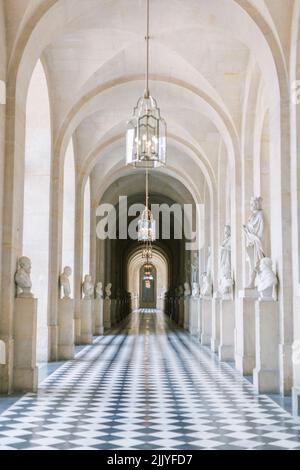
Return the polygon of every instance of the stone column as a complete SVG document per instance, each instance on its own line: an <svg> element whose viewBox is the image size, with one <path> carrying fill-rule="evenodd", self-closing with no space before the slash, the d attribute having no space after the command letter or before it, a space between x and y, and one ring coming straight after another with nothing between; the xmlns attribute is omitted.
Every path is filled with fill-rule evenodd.
<svg viewBox="0 0 300 470"><path fill-rule="evenodd" d="M261 299L255 303L256 355L256 366L253 372L253 382L257 393L279 393L279 352L278 348L279 340L279 311L278 302L270 300L263 300Z"/></svg>
<svg viewBox="0 0 300 470"><path fill-rule="evenodd" d="M235 358L236 368L244 375L252 375L255 364L255 301L257 300L258 296L256 289L245 289L239 292L239 297L236 302L235 329L235 337L236 351Z"/></svg>
<svg viewBox="0 0 300 470"><path fill-rule="evenodd" d="M111 326L114 326L116 323L116 314L117 300L115 299L111 299L111 310L110 308L111 314Z"/></svg>
<svg viewBox="0 0 300 470"><path fill-rule="evenodd" d="M184 326L184 299L185 298L181 297L178 302L179 314L179 320L178 322L179 326L183 328Z"/></svg>
<svg viewBox="0 0 300 470"><path fill-rule="evenodd" d="M111 299L107 297L106 297L104 301L104 329L110 329L111 327Z"/></svg>
<svg viewBox="0 0 300 470"><path fill-rule="evenodd" d="M190 297L190 306L189 327L189 331L192 336L196 336L199 337L200 333L200 327L201 323L200 319L201 317L200 302L200 298L198 298Z"/></svg>
<svg viewBox="0 0 300 470"><path fill-rule="evenodd" d="M15 298L14 321L14 358L13 381L13 385L14 391L36 391L38 386L38 370L36 364L37 327L37 299L31 298Z"/></svg>
<svg viewBox="0 0 300 470"><path fill-rule="evenodd" d="M74 358L75 352L75 332L74 309L74 300L69 298L59 299L58 306L58 360L69 360Z"/></svg>
<svg viewBox="0 0 300 470"><path fill-rule="evenodd" d="M188 330L189 326L190 304L190 296L185 296L184 301L184 322L183 326L185 330Z"/></svg>
<svg viewBox="0 0 300 470"><path fill-rule="evenodd" d="M93 333L95 336L99 336L103 335L104 331L103 318L103 305L104 303L103 298L97 298L95 299L94 300L94 306L93 304L94 310L94 328Z"/></svg>
<svg viewBox="0 0 300 470"><path fill-rule="evenodd" d="M220 342L220 303L221 301L219 297L215 296L212 301L212 325L211 346L211 350L214 352L218 352L218 350Z"/></svg>
<svg viewBox="0 0 300 470"><path fill-rule="evenodd" d="M212 328L212 298L208 298L204 297L201 300L202 307L201 324L201 332L200 341L202 345L210 346L211 344Z"/></svg>
<svg viewBox="0 0 300 470"><path fill-rule="evenodd" d="M235 315L235 305L233 299L222 299L220 303L220 344L218 350L219 357L220 361L234 361L235 358L234 349Z"/></svg>
<svg viewBox="0 0 300 470"><path fill-rule="evenodd" d="M90 299L83 299L81 302L81 327L80 344L92 344L93 340L92 331L92 300Z"/></svg>

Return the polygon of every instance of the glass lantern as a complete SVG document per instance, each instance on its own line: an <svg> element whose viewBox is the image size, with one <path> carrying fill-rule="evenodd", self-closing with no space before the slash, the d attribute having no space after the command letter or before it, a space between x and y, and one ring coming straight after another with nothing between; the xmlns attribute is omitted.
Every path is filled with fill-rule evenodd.
<svg viewBox="0 0 300 470"><path fill-rule="evenodd" d="M165 120L161 117L159 109L155 100L150 95L146 96L140 98L134 110L132 119L128 122L126 140L126 164L134 166L138 168L157 168L166 164L166 138L167 130Z"/></svg>
<svg viewBox="0 0 300 470"><path fill-rule="evenodd" d="M155 221L150 210L146 208L143 212L141 218L138 222L138 241L143 242L150 242L155 241L156 237L156 226Z"/></svg>

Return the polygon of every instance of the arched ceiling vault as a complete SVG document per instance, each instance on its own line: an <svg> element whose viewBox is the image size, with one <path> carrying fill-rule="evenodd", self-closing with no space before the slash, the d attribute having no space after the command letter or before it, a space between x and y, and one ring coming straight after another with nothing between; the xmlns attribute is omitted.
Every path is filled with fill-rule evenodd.
<svg viewBox="0 0 300 470"><path fill-rule="evenodd" d="M195 165L199 167L198 173L203 175L212 194L216 180L216 159L218 143L223 140L233 170L235 160L239 156L243 101L249 59L256 62L263 81L269 85L264 90L271 98L278 97L287 74L285 50L280 41L280 35L272 16L271 6L262 0L190 0L183 1L151 0L151 88L169 124L172 145L182 153L181 176L196 195ZM16 81L18 97L25 102L28 84L37 59L42 56L49 84L54 135L54 158L61 164L70 138L75 134L76 142L77 168L83 179L94 172L103 162L109 145L118 141L118 135L124 134L125 124L144 86L145 52L144 36L145 2L141 0L83 0L11 0L5 3L7 19L15 19L8 29L9 65L9 86L13 87ZM119 162L113 159L105 174L108 179L118 172L123 158L120 154ZM177 156L170 164L174 175L179 161Z"/></svg>

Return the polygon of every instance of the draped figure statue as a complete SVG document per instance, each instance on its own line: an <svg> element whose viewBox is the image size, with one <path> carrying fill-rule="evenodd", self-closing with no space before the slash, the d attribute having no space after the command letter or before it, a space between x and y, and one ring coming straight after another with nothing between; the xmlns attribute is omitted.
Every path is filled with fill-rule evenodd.
<svg viewBox="0 0 300 470"><path fill-rule="evenodd" d="M247 224L243 226L246 240L247 260L249 267L249 285L246 287L253 289L255 288L255 281L259 264L261 259L265 257L263 249L262 243L264 228L264 222L262 210L261 205L262 201L262 197L252 197L250 201L250 205L251 211Z"/></svg>
<svg viewBox="0 0 300 470"><path fill-rule="evenodd" d="M230 225L226 225L224 231L224 239L220 247L220 269L219 290L220 295L226 295L231 293L233 284L232 276L231 259L231 229Z"/></svg>

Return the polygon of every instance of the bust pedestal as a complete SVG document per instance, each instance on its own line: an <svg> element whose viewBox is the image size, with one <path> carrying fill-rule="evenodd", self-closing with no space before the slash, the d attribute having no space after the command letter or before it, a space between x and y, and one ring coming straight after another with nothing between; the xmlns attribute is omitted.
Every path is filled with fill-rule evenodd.
<svg viewBox="0 0 300 470"><path fill-rule="evenodd" d="M38 385L38 369L36 365L37 326L37 299L31 298L15 298L14 319L14 359L13 382L14 391L31 391L36 392Z"/></svg>
<svg viewBox="0 0 300 470"><path fill-rule="evenodd" d="M83 344L92 344L93 340L92 331L92 299L83 299L81 302L81 328L80 343Z"/></svg>
<svg viewBox="0 0 300 470"><path fill-rule="evenodd" d="M111 299L109 298L105 298L104 303L104 329L110 329L111 327Z"/></svg>
<svg viewBox="0 0 300 470"><path fill-rule="evenodd" d="M239 297L236 303L236 322L235 331L236 353L235 358L236 368L244 375L252 375L255 364L255 302L258 298L258 294L256 289L245 289L239 292Z"/></svg>
<svg viewBox="0 0 300 470"><path fill-rule="evenodd" d="M202 320L201 327L201 335L200 340L202 345L210 346L211 342L212 330L212 298L210 297L203 297L201 300L202 307L202 311L201 320Z"/></svg>
<svg viewBox="0 0 300 470"><path fill-rule="evenodd" d="M199 337L200 333L200 324L201 324L200 320L201 316L200 307L200 298L191 297L190 300L190 305L189 326L189 331L192 336L197 336L197 338Z"/></svg>
<svg viewBox="0 0 300 470"><path fill-rule="evenodd" d="M93 313L94 311L93 320L93 332L95 336L99 336L103 335L104 331L103 320L103 298L97 298L95 299L94 300L94 308Z"/></svg>
<svg viewBox="0 0 300 470"><path fill-rule="evenodd" d="M234 345L235 311L235 307L233 299L227 299L223 298L220 303L220 343L218 351L220 361L234 361Z"/></svg>
<svg viewBox="0 0 300 470"><path fill-rule="evenodd" d="M74 344L75 340L75 332L74 309L74 300L69 298L59 299L58 306L58 360L69 360L74 358L75 350Z"/></svg>
<svg viewBox="0 0 300 470"><path fill-rule="evenodd" d="M278 302L271 300L260 300L255 303L256 355L256 366L253 372L253 383L257 393L279 393L279 315Z"/></svg>
<svg viewBox="0 0 300 470"><path fill-rule="evenodd" d="M217 296L212 299L212 329L211 344L211 348L212 352L217 352L219 347L220 341L220 305L221 299Z"/></svg>

